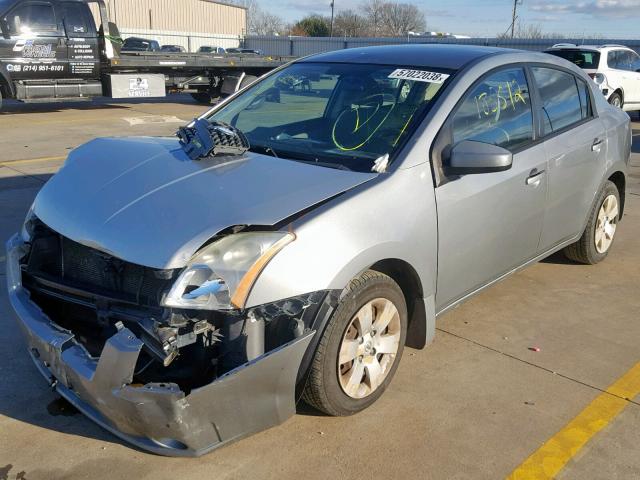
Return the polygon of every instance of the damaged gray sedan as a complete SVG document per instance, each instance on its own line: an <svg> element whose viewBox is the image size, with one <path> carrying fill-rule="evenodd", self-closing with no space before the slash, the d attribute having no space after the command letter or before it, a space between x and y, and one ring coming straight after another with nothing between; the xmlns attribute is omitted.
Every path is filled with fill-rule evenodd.
<svg viewBox="0 0 640 480"><path fill-rule="evenodd" d="M309 57L278 69L221 103L170 138L101 138L73 150L62 169L40 190L21 231L8 241L8 292L36 366L61 395L101 426L142 449L165 455L197 456L293 416L300 398L329 415L351 415L369 406L381 396L395 375L405 345L421 349L434 338L436 317L509 274L562 248L571 259L592 265L608 255L622 213L631 136L628 117L608 104L580 69L561 59L542 54L471 47L413 45L346 50Z"/></svg>

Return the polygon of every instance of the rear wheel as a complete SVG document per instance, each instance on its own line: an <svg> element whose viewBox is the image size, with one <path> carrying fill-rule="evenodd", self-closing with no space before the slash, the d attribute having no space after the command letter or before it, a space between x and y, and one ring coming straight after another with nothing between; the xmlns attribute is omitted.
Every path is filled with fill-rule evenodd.
<svg viewBox="0 0 640 480"><path fill-rule="evenodd" d="M610 104L618 108L623 108L623 100L621 94L617 92L615 92L609 97L608 101Z"/></svg>
<svg viewBox="0 0 640 480"><path fill-rule="evenodd" d="M597 201L590 213L589 221L585 230L579 241L565 248L564 253L568 258L577 262L588 264L595 264L604 260L612 246L620 217L620 196L617 187L611 181L607 181L600 193Z"/></svg>
<svg viewBox="0 0 640 480"><path fill-rule="evenodd" d="M320 341L312 363L309 379L303 395L304 400L317 409L334 416L346 416L359 412L372 404L382 395L394 376L403 352L407 327L407 310L404 296L399 286L387 275L371 270L351 281Z"/></svg>

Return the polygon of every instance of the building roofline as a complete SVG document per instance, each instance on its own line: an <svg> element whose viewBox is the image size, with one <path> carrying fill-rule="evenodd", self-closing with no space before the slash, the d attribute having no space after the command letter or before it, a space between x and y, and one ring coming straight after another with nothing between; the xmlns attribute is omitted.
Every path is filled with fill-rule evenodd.
<svg viewBox="0 0 640 480"><path fill-rule="evenodd" d="M235 4L228 2L216 0L200 0L204 2L219 4L225 6L241 9L246 11L248 8L244 6Z"/></svg>

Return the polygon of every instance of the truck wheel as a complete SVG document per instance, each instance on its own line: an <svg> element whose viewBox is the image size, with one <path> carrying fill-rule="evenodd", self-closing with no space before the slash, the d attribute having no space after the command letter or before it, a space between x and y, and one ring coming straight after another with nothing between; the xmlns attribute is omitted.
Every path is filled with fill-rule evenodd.
<svg viewBox="0 0 640 480"><path fill-rule="evenodd" d="M369 270L350 282L320 340L311 365L309 378L302 397L307 403L321 411L334 416L348 416L363 410L375 402L383 393L392 380L401 358L406 337L407 323L407 309L403 293L399 286L388 276L376 271Z"/></svg>
<svg viewBox="0 0 640 480"><path fill-rule="evenodd" d="M197 102L203 104L209 105L212 103L213 99L210 93L206 92L199 92L195 93L191 93L192 98Z"/></svg>
<svg viewBox="0 0 640 480"><path fill-rule="evenodd" d="M565 248L564 253L570 259L577 262L592 265L600 262L605 259L613 243L620 216L620 198L618 190L614 183L607 181L590 213L588 224L581 238L575 243Z"/></svg>
<svg viewBox="0 0 640 480"><path fill-rule="evenodd" d="M623 108L623 100L621 94L617 92L615 92L609 97L608 101L610 104L618 108Z"/></svg>

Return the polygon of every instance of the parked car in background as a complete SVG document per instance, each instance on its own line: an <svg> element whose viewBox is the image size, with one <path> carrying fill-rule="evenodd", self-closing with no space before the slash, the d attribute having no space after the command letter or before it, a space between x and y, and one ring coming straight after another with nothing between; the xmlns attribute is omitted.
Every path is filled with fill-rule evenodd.
<svg viewBox="0 0 640 480"><path fill-rule="evenodd" d="M225 54L226 51L225 48L217 46L202 46L199 48L197 53L210 54Z"/></svg>
<svg viewBox="0 0 640 480"><path fill-rule="evenodd" d="M586 71L599 87L602 92L611 104L626 111L640 110L640 55L630 48L622 45L604 45L598 46L567 44L557 44L545 52L570 61Z"/></svg>
<svg viewBox="0 0 640 480"><path fill-rule="evenodd" d="M226 50L226 53L231 54L237 54L256 55L261 55L264 53L260 50L255 49L235 48L230 48Z"/></svg>
<svg viewBox="0 0 640 480"><path fill-rule="evenodd" d="M121 52L127 53L128 52L157 52L162 51L158 41L143 38L135 37L130 37L125 39L122 47Z"/></svg>
<svg viewBox="0 0 640 480"><path fill-rule="evenodd" d="M96 139L72 151L63 168L42 187L20 230L8 241L6 259L8 296L27 339L30 356L51 385L93 421L140 448L165 455L196 456L279 423L295 413L299 398L329 415L349 416L371 406L389 387L406 345L421 349L435 339L436 317L509 275L562 249L570 260L594 265L609 255L624 209L631 140L629 115L608 104L589 77L575 65L547 54L471 46L419 44L347 49L307 57L264 75L178 131L176 136Z"/></svg>
<svg viewBox="0 0 640 480"><path fill-rule="evenodd" d="M174 53L185 53L186 49L182 46L178 45L163 45L161 48L161 52Z"/></svg>

